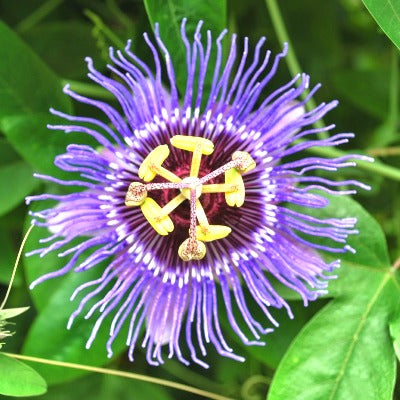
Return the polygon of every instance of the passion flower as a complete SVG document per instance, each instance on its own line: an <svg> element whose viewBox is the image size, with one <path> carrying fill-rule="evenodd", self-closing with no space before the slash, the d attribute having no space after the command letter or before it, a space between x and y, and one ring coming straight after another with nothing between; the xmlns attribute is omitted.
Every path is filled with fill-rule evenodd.
<svg viewBox="0 0 400 400"><path fill-rule="evenodd" d="M53 207L32 213L34 224L47 227L52 235L42 240L47 246L33 251L43 256L52 251L71 257L62 269L47 274L32 283L32 287L50 278L55 278L71 271L78 273L90 269L98 269L98 278L78 287L72 297L81 292L86 293L70 319L69 327L86 306L91 306L85 317L97 319L86 346L91 345L105 318L112 313L107 351L112 356L112 344L124 325L128 326L127 345L131 361L139 339L145 348L148 362L155 365L163 362L163 348L186 364L191 360L207 368L199 353L205 356L208 342L222 355L240 360L225 340L220 324L220 313L224 311L233 330L247 345L262 345L261 337L277 324L269 312L274 308L290 308L269 282L271 276L301 295L305 304L326 291L330 271L339 266L339 260L327 264L316 250L338 253L355 250L345 244L347 236L355 233L355 218L334 219L318 219L308 214L314 208L324 207L329 203L323 193L350 194L355 190L334 190L340 186L366 186L356 181L329 180L314 174L318 170L335 171L355 164L349 160L365 158L351 155L334 159L304 156L303 151L316 146L335 146L347 142L354 134L342 133L322 139L317 134L334 129L333 125L318 129L311 126L338 104L333 101L306 112L304 106L320 86L313 87L304 100L298 100L309 87L309 77L303 73L271 93L267 88L288 48L271 60L271 52L263 50L265 39L261 39L251 53L246 37L239 53L235 35L231 36L229 55L224 63L222 46L225 30L216 40L215 61L210 61L214 44L210 32L206 32L205 45L201 40L201 21L197 26L192 43L186 36L184 19L181 32L187 55L187 81L185 93L179 95L172 60L156 26L154 44L145 33L144 38L153 55L155 72L130 51L130 42L123 52L110 49L110 77L98 72L88 57L89 77L114 95L119 104L118 110L105 102L88 98L74 92L68 86L63 90L74 99L102 111L107 120L74 116L51 109L52 113L69 121L66 125L48 126L53 129L86 134L98 141L98 146L70 144L66 153L56 157L55 164L62 170L80 174L80 179L65 181L42 175L37 177L63 185L84 189L68 194L45 194L29 197L27 201L57 200ZM331 238L332 246L321 246L303 236ZM266 316L262 324L254 319L251 310L258 306ZM211 84L209 94L204 97L207 77ZM289 204L300 206L302 211L294 211ZM70 241L80 237L80 243L72 246Z"/></svg>

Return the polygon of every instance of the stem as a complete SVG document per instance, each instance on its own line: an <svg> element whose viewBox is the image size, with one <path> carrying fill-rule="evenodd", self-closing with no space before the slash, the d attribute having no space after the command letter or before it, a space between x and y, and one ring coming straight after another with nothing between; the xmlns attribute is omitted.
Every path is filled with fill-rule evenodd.
<svg viewBox="0 0 400 400"><path fill-rule="evenodd" d="M27 239L31 232L34 226L35 225L31 225L25 235L20 246L14 266L12 273L12 274L4 299L0 305L0 309L1 311L4 307L7 301L14 281L17 269L22 252Z"/></svg>
<svg viewBox="0 0 400 400"><path fill-rule="evenodd" d="M284 43L288 43L289 47L288 53L285 59L289 70L291 75L294 76L297 74L302 72L302 69L298 61L292 44L290 39L284 22L277 2L276 0L265 0L266 6L269 12L275 32L282 47ZM315 100L312 97L305 105L307 110L309 111L317 107ZM322 119L320 119L314 123L315 128L320 129L324 127L325 125ZM327 138L328 134L326 131L318 133L319 138ZM306 91L302 93L302 98L306 97L307 93Z"/></svg>
<svg viewBox="0 0 400 400"><path fill-rule="evenodd" d="M61 4L64 0L49 0L45 2L28 16L17 24L15 28L18 32L22 33L27 31L33 27L49 14Z"/></svg>
<svg viewBox="0 0 400 400"><path fill-rule="evenodd" d="M109 27L105 25L101 18L96 14L90 10L86 9L83 14L88 17L93 23L109 40L109 41L113 43L117 48L124 49L125 45L120 39Z"/></svg>
<svg viewBox="0 0 400 400"><path fill-rule="evenodd" d="M398 114L399 100L398 95L399 87L398 54L398 49L392 46L391 69L391 78L389 96L389 113L388 118L390 130L391 135L394 135L397 130Z"/></svg>
<svg viewBox="0 0 400 400"><path fill-rule="evenodd" d="M163 379L152 377L145 375L110 369L72 363L45 359L36 357L3 352L3 354L17 359L61 367L81 370L116 376L148 382L195 394L209 399L218 400L232 400L232 399L221 395L179 383Z"/></svg>
<svg viewBox="0 0 400 400"><path fill-rule="evenodd" d="M124 13L120 8L117 1L115 0L106 0L106 4L109 9L119 21L126 29L127 33L127 36L133 38L134 34L134 25L132 22L133 20Z"/></svg>
<svg viewBox="0 0 400 400"><path fill-rule="evenodd" d="M395 146L391 147L387 147L377 148L368 149L367 152L370 155L374 157L382 157L395 156L399 156L400 154L400 146Z"/></svg>

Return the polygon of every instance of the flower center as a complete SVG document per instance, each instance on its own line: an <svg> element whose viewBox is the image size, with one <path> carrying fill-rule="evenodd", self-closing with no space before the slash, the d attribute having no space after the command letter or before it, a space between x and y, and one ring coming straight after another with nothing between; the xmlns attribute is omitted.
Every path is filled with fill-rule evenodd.
<svg viewBox="0 0 400 400"><path fill-rule="evenodd" d="M150 152L139 167L138 175L144 182L151 182L157 175L163 178L168 182L156 183L131 182L124 200L127 207L140 206L144 216L159 235L167 235L174 230L174 225L169 215L183 202L188 200L190 205L190 218L189 237L179 246L178 253L181 259L186 261L203 259L207 251L204 242L209 242L227 237L231 232L231 228L224 225L214 225L210 224L201 202L201 194L224 193L226 203L231 207L242 207L245 197L245 189L242 174L254 169L256 165L252 157L246 152L237 151L232 154L232 160L202 177L198 178L202 156L207 156L213 153L214 145L212 141L200 137L177 135L170 139L171 144L176 148L193 153L189 176L182 179L161 165L168 158L170 151L167 145L160 145ZM148 192L159 190L177 190L181 192L162 207L153 199L148 196ZM225 174L225 183L207 184L208 182L221 174Z"/></svg>

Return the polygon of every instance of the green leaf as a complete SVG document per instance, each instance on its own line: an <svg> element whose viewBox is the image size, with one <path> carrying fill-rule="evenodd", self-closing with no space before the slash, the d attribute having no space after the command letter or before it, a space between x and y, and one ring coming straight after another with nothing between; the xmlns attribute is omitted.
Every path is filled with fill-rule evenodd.
<svg viewBox="0 0 400 400"><path fill-rule="evenodd" d="M60 118L53 116L46 112L27 115L16 115L0 118L0 127L6 134L10 142L22 157L35 168L39 172L67 179L71 179L72 174L62 171L54 165L54 159L57 155L65 152L66 146L70 143L80 143L84 142L85 136L74 133L65 134L63 131L47 130L47 124L59 124L64 122Z"/></svg>
<svg viewBox="0 0 400 400"><path fill-rule="evenodd" d="M90 319L86 320L82 317L88 312L88 306L82 311L80 316L76 318L70 330L66 330L69 317L78 306L82 295L71 303L70 298L74 290L83 283L99 278L104 268L100 265L93 269L78 273L72 272L66 275L61 285L57 287L47 299L47 304L34 321L27 335L23 350L23 354L49 359L96 366L101 366L110 361L106 351L106 342L109 336L111 317L106 318L93 343L91 348L87 350L85 346L99 313L95 313ZM60 368L46 365L38 365L37 369L46 379L49 384L65 382L89 373L81 370ZM114 357L118 356L126 347L125 342L128 329L123 329L113 344ZM45 289L52 282L45 282L40 285ZM94 298L91 305L102 298L101 295ZM42 263L47 262L43 258Z"/></svg>
<svg viewBox="0 0 400 400"><path fill-rule="evenodd" d="M390 267L385 240L379 225L354 201L345 197L334 197L328 209L314 211L314 216L322 217L333 216L337 217L352 216L358 217L360 234L352 236L348 243L357 249L357 254L346 253L342 257L342 266L338 273L338 279L330 283L330 293L336 297L309 322L295 339L282 361L276 373L268 396L268 400L275 400L284 398L297 399L327 399L331 400L348 399L392 399L396 372L395 358L388 328L389 318L398 306L399 285ZM331 255L324 256L331 259Z"/></svg>
<svg viewBox="0 0 400 400"><path fill-rule="evenodd" d="M277 310L272 312L274 317L279 323L279 327L269 334L264 337L266 345L262 347L254 346L247 346L246 349L252 356L268 366L274 369L278 367L279 363L293 340L301 329L322 306L321 302L316 302L312 303L307 307L304 306L303 302L298 301L294 301L289 303L295 319L290 319L285 310ZM258 319L255 312L254 314L257 320L262 321L262 315Z"/></svg>
<svg viewBox="0 0 400 400"><path fill-rule="evenodd" d="M70 113L71 107L69 98L63 94L60 81L57 77L15 33L0 21L0 128L18 153L30 164L36 169L45 173L53 173L57 170L53 164L54 157L65 150L65 146L74 138L59 132L47 131L46 123L60 121L51 117L48 111L50 106Z"/></svg>
<svg viewBox="0 0 400 400"><path fill-rule="evenodd" d="M13 31L0 21L0 118L11 115L24 115L45 112L52 106L52 107L66 111L70 110L70 103L67 97L62 94L60 80Z"/></svg>
<svg viewBox="0 0 400 400"><path fill-rule="evenodd" d="M20 397L23 396L33 396L45 393L47 389L47 385L43 378L33 369L27 365L19 361L0 353L0 394L4 395Z"/></svg>
<svg viewBox="0 0 400 400"><path fill-rule="evenodd" d="M21 161L20 161L7 165L0 166L0 216L4 215L23 201L25 197L29 194L41 183L33 177L33 171L31 166Z"/></svg>
<svg viewBox="0 0 400 400"><path fill-rule="evenodd" d="M202 38L206 37L205 32L210 29L214 39L227 27L227 22L226 17L227 11L226 0L205 0L201 1L193 0L144 0L146 11L150 22L153 27L157 21L160 25L160 34L162 39L170 53L174 66L176 79L180 92L184 94L186 87L187 74L186 57L186 50L182 40L180 30L182 19L187 17L186 30L187 37L192 40L199 19L204 21ZM209 66L205 83L206 89L204 95L207 98L207 91L211 81L214 68L215 52L209 62Z"/></svg>
<svg viewBox="0 0 400 400"><path fill-rule="evenodd" d="M60 76L64 78L75 78L84 76L87 72L87 68L84 59L87 56L98 58L99 53L92 35L92 29L89 23L81 22L77 20L69 20L46 23L36 26L22 35L26 41L47 64Z"/></svg>
<svg viewBox="0 0 400 400"><path fill-rule="evenodd" d="M381 28L394 44L400 49L400 32L399 28L400 24L400 3L396 0L363 0L363 3Z"/></svg>

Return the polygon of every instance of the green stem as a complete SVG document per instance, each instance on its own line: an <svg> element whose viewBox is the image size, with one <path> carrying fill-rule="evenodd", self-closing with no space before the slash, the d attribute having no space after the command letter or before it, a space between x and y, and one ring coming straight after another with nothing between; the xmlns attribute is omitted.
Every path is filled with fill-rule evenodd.
<svg viewBox="0 0 400 400"><path fill-rule="evenodd" d="M133 38L134 34L134 26L132 18L128 17L120 8L118 4L117 0L106 0L106 4L109 9L123 26L126 28L126 32L128 37Z"/></svg>
<svg viewBox="0 0 400 400"><path fill-rule="evenodd" d="M207 398L215 400L233 400L227 397L183 384L163 379L153 377L145 375L110 369L72 363L52 360L30 356L4 352L5 355L21 360L67 368L75 369L116 376L148 382L195 394Z"/></svg>
<svg viewBox="0 0 400 400"><path fill-rule="evenodd" d="M372 148L367 150L368 154L374 157L380 157L399 156L400 154L400 146L392 146L394 147L390 147Z"/></svg>
<svg viewBox="0 0 400 400"><path fill-rule="evenodd" d="M27 31L33 27L43 19L61 4L64 0L48 0L39 7L31 14L17 24L15 28L18 32L22 33Z"/></svg>
<svg viewBox="0 0 400 400"><path fill-rule="evenodd" d="M391 69L391 77L389 97L389 113L388 118L390 131L393 136L397 130L398 115L399 103L399 66L398 49L394 46L392 46Z"/></svg>
<svg viewBox="0 0 400 400"><path fill-rule="evenodd" d="M110 42L114 44L117 48L122 49L126 46L125 45L120 39L109 27L105 25L101 18L96 14L90 10L86 9L84 12L85 16L87 16L100 31L108 38Z"/></svg>
<svg viewBox="0 0 400 400"><path fill-rule="evenodd" d="M288 43L289 47L288 53L285 58L287 63L290 74L293 76L302 72L302 69L298 61L292 44L290 39L285 25L278 5L277 0L265 0L266 6L269 12L277 37L282 46L284 43ZM306 109L309 111L317 107L315 100L312 98L306 103ZM322 129L325 125L322 118L314 123L314 126L318 129ZM329 133L325 132L321 132L317 135L321 138L327 138ZM302 98L303 98L308 94L304 91Z"/></svg>
<svg viewBox="0 0 400 400"><path fill-rule="evenodd" d="M0 305L0 311L4 308L7 302L10 293L12 288L20 258L25 244L34 226L35 225L31 225L24 237L20 246L15 263L13 269L9 284L4 298Z"/></svg>

